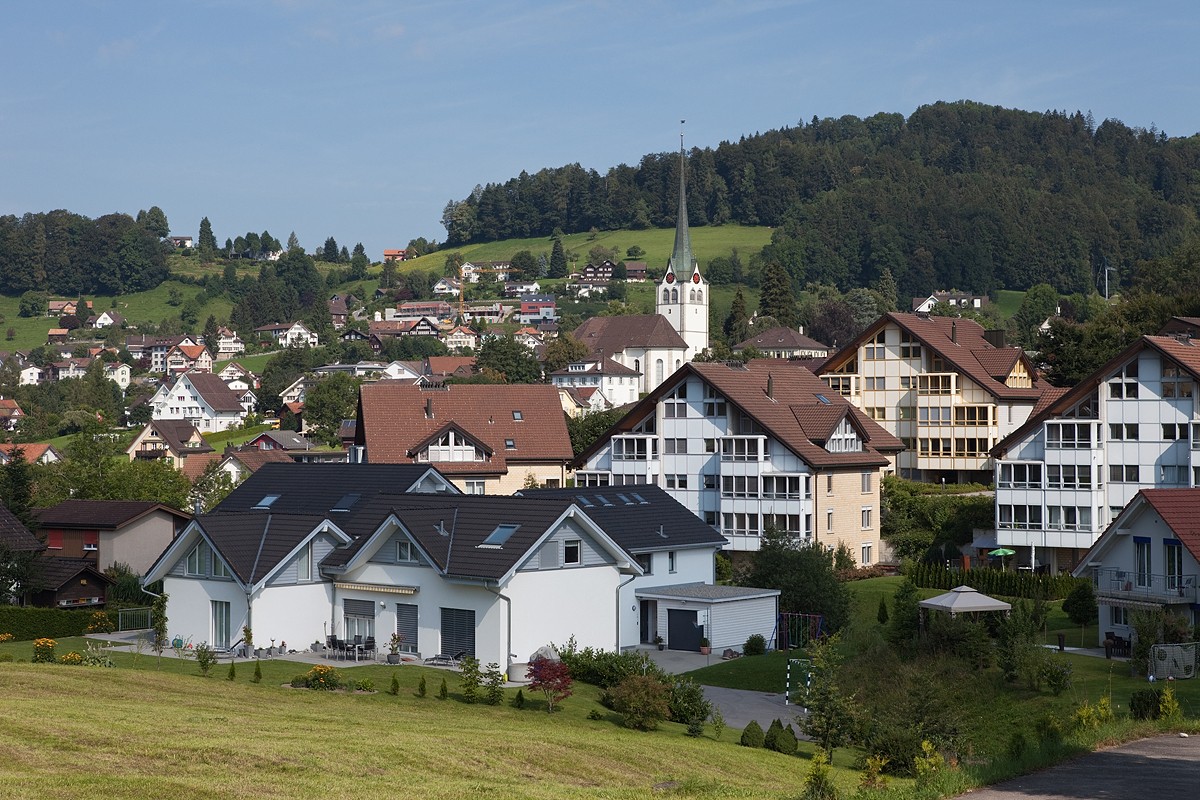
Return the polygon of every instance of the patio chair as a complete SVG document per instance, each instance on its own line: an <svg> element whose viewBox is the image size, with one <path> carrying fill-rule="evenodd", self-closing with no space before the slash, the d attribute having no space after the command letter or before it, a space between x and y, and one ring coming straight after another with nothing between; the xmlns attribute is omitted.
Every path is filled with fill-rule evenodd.
<svg viewBox="0 0 1200 800"><path fill-rule="evenodd" d="M368 636L364 641L362 649L364 654L369 653L373 660L376 656L376 641L374 636Z"/></svg>

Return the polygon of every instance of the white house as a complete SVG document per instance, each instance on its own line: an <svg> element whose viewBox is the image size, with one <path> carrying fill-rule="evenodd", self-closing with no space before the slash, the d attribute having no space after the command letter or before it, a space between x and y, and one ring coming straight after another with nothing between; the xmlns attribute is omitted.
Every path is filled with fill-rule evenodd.
<svg viewBox="0 0 1200 800"><path fill-rule="evenodd" d="M439 297L450 296L457 296L461 290L461 284L458 280L448 277L442 277L432 286L432 294Z"/></svg>
<svg viewBox="0 0 1200 800"><path fill-rule="evenodd" d="M18 378L19 385L39 385L43 380L46 372L41 368L33 364L29 364L19 369Z"/></svg>
<svg viewBox="0 0 1200 800"><path fill-rule="evenodd" d="M240 395L229 388L218 376L211 373L185 372L173 381L164 383L149 400L152 410L152 419L187 420L203 433L226 430L242 423L247 413Z"/></svg>
<svg viewBox="0 0 1200 800"><path fill-rule="evenodd" d="M320 345L317 334L311 331L300 320L288 323L277 323L256 327L254 332L263 338L270 337L281 347L316 347Z"/></svg>
<svg viewBox="0 0 1200 800"><path fill-rule="evenodd" d="M105 377L118 385L123 391L129 388L132 378L132 372L129 365L121 362L110 362L104 364Z"/></svg>
<svg viewBox="0 0 1200 800"><path fill-rule="evenodd" d="M572 389L597 389L605 400L605 405L597 410L603 410L636 402L639 396L641 381L641 374L633 369L617 363L611 359L598 356L593 356L570 364L566 367L551 373L551 381L556 387Z"/></svg>
<svg viewBox="0 0 1200 800"><path fill-rule="evenodd" d="M445 345L451 350L456 350L475 349L478 345L478 336L470 327L459 325L443 333L440 337Z"/></svg>
<svg viewBox="0 0 1200 800"><path fill-rule="evenodd" d="M331 637L381 644L394 632L404 636L402 651L424 658L437 653L466 654L510 667L543 645L575 637L579 645L610 649L635 646L661 634L681 649L697 649L699 636L709 634L714 646L740 646L751 632L769 635L775 622L774 592L759 590L741 599L741 613L719 614L726 627L712 626L714 603L689 603L686 595L712 593L714 534L692 520L690 530L664 509L670 501L662 495L616 500L537 493L527 497L477 497L461 495L433 469L416 466L266 464L233 491L214 513L198 517L161 555L143 580L163 580L173 632L224 648L236 643L243 625L251 626L256 641L288 641L288 648L304 648ZM622 545L614 538L616 526L597 522L605 503L628 518L647 517Z"/></svg>
<svg viewBox="0 0 1200 800"><path fill-rule="evenodd" d="M1200 488L1181 489L1141 489L1108 527L1074 570L1075 577L1087 577L1093 580L1100 609L1098 632L1101 644L1110 632L1127 640L1131 637L1130 615L1134 610L1159 608L1182 619L1190 629L1200 623L1197 588L1200 571L1200 537L1197 533L1196 521L1200 516Z"/></svg>
<svg viewBox="0 0 1200 800"><path fill-rule="evenodd" d="M1200 486L1200 425L1195 396L1200 374L1200 348L1187 336L1143 336L1087 378L1068 389L1055 389L1022 426L994 447L996 496L995 539L976 536L976 547L1005 547L1017 550L1017 564L1045 567L1052 571L1074 568L1087 549L1142 488Z"/></svg>
<svg viewBox="0 0 1200 800"><path fill-rule="evenodd" d="M236 332L226 327L222 326L218 328L217 339L215 343L215 349L218 357L222 359L232 357L244 352L245 348L244 343ZM206 343L211 347L214 343Z"/></svg>

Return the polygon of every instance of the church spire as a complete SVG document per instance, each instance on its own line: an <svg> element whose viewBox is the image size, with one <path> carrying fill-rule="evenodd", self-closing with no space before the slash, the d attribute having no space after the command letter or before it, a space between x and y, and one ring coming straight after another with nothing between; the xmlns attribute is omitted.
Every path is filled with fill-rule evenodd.
<svg viewBox="0 0 1200 800"><path fill-rule="evenodd" d="M678 213L673 253L669 265L669 270L682 273L685 280L688 272L693 269L693 260L689 233L686 200L686 161L682 129L680 136L681 141L679 170L680 174ZM686 121L681 119L681 126Z"/></svg>

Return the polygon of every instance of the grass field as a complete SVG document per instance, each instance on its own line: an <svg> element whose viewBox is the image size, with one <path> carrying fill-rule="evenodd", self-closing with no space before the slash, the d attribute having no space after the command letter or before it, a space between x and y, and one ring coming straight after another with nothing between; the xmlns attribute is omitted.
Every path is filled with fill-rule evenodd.
<svg viewBox="0 0 1200 800"><path fill-rule="evenodd" d="M669 722L650 734L627 730L597 702L597 689L581 684L556 714L546 715L540 696L529 692L526 709L458 702L456 673L422 667L377 665L340 670L349 678L371 678L379 692L372 694L325 693L280 686L309 666L279 659L262 661L263 683L251 684L252 667L243 661L234 682L225 681L228 666L218 665L209 679L199 677L195 663L142 655L135 669L132 655L119 654L115 670L22 663L0 663L0 689L6 699L6 712L0 720L0 797L293 797L548 798L635 798L661 794L654 786L674 782L666 797L792 797L803 780L808 760L736 746L737 731L725 730L721 740L686 737L681 726ZM834 778L846 792L858 779L840 756ZM31 658L32 644L25 642L0 645L19 660ZM441 679L448 679L451 700L435 699ZM82 650L81 640L63 639L58 651ZM425 674L430 696L418 698L414 689ZM394 673L402 684L397 697L386 692Z"/></svg>
<svg viewBox="0 0 1200 800"><path fill-rule="evenodd" d="M1026 293L1024 291L1008 290L996 290L997 300L997 304L1003 317L1007 319L1012 317L1020 307Z"/></svg>

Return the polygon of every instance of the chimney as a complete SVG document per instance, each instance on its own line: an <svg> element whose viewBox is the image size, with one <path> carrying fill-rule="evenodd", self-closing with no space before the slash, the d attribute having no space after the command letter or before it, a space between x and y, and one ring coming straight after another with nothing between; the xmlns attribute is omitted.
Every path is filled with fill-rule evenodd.
<svg viewBox="0 0 1200 800"><path fill-rule="evenodd" d="M984 339L994 347L999 349L1006 347L1006 333L1004 329L984 330Z"/></svg>
<svg viewBox="0 0 1200 800"><path fill-rule="evenodd" d="M956 321L952 320L951 329L951 342L957 344L957 325Z"/></svg>
<svg viewBox="0 0 1200 800"><path fill-rule="evenodd" d="M426 419L433 419L434 415L433 412L432 401L432 397L427 397L425 407L425 415Z"/></svg>
<svg viewBox="0 0 1200 800"><path fill-rule="evenodd" d="M769 373L768 376L766 389L766 393L769 398L773 399L773 391L774 385L773 374Z"/></svg>

